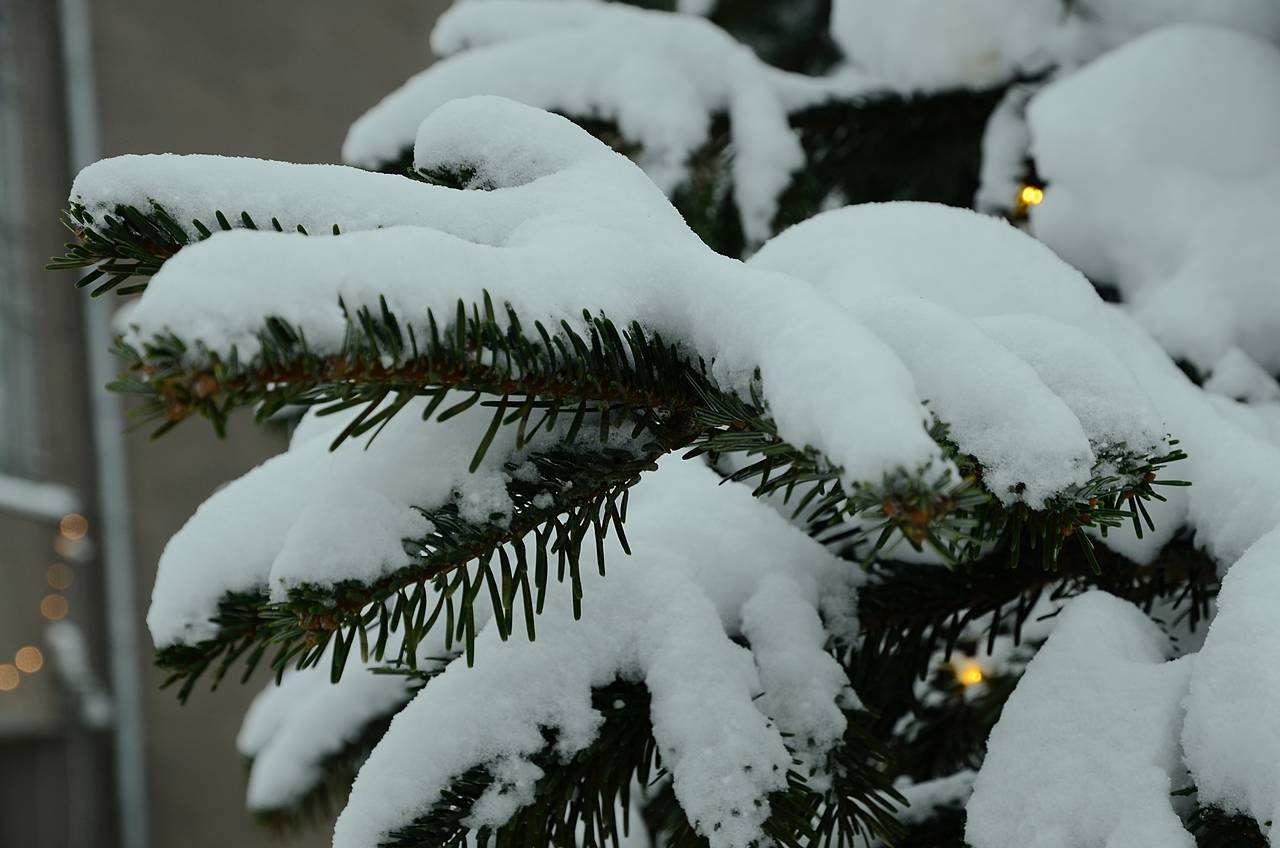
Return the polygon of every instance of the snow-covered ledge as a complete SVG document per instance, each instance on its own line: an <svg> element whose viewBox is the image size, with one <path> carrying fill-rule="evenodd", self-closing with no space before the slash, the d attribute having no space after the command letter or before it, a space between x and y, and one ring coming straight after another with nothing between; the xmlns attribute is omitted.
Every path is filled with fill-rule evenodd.
<svg viewBox="0 0 1280 848"><path fill-rule="evenodd" d="M69 513L80 511L81 498L73 489L59 484L38 482L0 474L0 513L15 514L42 520L56 522Z"/></svg>

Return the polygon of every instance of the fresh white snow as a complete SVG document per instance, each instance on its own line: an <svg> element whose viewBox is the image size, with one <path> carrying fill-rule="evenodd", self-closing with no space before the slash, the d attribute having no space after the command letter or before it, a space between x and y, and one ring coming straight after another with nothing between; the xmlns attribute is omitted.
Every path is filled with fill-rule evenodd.
<svg viewBox="0 0 1280 848"><path fill-rule="evenodd" d="M830 33L850 61L901 89L932 89L958 86L977 88L1004 82L1021 70L1034 70L1043 64L1046 34L1056 26L1063 13L1061 0L949 0L945 4L929 0L834 0Z"/></svg>
<svg viewBox="0 0 1280 848"><path fill-rule="evenodd" d="M1280 212L1280 99L1259 94L1280 88L1280 48L1250 35L1204 25L1163 28L1137 39L1045 88L1030 103L1031 150L1047 186L1043 203L1032 210L1032 231L1066 259L1099 281L1118 285L1134 317L1172 353L1206 371L1235 346L1273 373L1280 371L1280 310L1266 307L1278 290L1274 270L1280 263L1280 244L1272 231Z"/></svg>
<svg viewBox="0 0 1280 848"><path fill-rule="evenodd" d="M1178 746L1182 717L1181 702L1192 666L1187 658L1168 663L1167 637L1140 610L1110 595L1094 591L1069 603L1049 640L1033 658L989 738L987 753L967 806L966 840L976 848L1090 848L1103 845L1130 848L1190 848L1195 844L1171 806L1170 791L1182 788Z"/></svg>
<svg viewBox="0 0 1280 848"><path fill-rule="evenodd" d="M564 593L549 593L536 641L500 641L492 626L477 636L478 663L472 668L457 660L398 715L361 771L335 832L335 848L366 846L428 810L452 777L475 765L494 763L510 785L506 794L488 793L473 816L473 825L501 823L531 790L539 770L519 763L544 746L541 726L557 731L557 751L566 756L592 743L602 719L590 703L590 690L620 677L644 681L651 694L653 731L683 809L712 846L744 847L759 837L759 826L769 814L768 794L783 787L790 760L780 732L801 727L828 744L843 730L843 717L829 702L841 695L827 657L818 659L812 628L782 634L790 615L813 621L820 590L856 566L839 561L739 486L726 486L702 463L667 459L633 496L626 530L635 554L628 558L611 542L608 577L584 572L583 619L574 623ZM789 673L778 668L779 651L792 651L817 676L805 684L806 703L785 703ZM729 639L739 632L762 641L758 657ZM771 586L781 592L772 602L763 598Z"/></svg>
<svg viewBox="0 0 1280 848"><path fill-rule="evenodd" d="M1201 802L1253 817L1269 835L1280 812L1280 739L1275 728L1276 703L1280 703L1280 670L1274 660L1280 650L1280 635L1275 626L1275 612L1280 600L1280 529L1276 529L1252 546L1225 577L1218 600L1218 611L1192 671L1182 738L1186 761Z"/></svg>

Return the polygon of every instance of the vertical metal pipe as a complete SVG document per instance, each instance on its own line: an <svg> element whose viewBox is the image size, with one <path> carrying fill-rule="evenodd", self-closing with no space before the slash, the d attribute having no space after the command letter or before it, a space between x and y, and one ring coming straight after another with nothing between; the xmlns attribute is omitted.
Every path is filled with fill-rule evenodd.
<svg viewBox="0 0 1280 848"><path fill-rule="evenodd" d="M138 613L135 602L134 559L121 402L105 388L115 375L116 365L108 350L112 344L111 311L106 299L85 298L83 316L86 334L87 366L96 472L99 538L104 569L111 686L115 709L115 764L121 848L147 848L149 841L146 796L141 669L138 651ZM74 174L100 156L89 6L88 0L58 0L67 118L70 171Z"/></svg>

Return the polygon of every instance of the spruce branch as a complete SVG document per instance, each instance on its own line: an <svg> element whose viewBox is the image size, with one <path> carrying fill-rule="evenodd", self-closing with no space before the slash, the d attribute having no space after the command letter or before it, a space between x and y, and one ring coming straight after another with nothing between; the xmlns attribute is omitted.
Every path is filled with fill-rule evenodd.
<svg viewBox="0 0 1280 848"><path fill-rule="evenodd" d="M511 632L513 598L520 598L530 633L546 587L547 557L556 556L558 577L576 587L581 547L591 532L600 564L608 532L622 533L625 493L664 454L683 449L687 457L736 455L745 461L728 479L750 484L756 496L779 495L818 540L870 562L896 534L918 549L928 545L953 565L976 558L994 541L1008 539L1016 562L1023 545L1039 550L1043 568L1052 569L1072 535L1095 570L1099 567L1083 527L1109 527L1136 518L1164 466L1182 457L1177 451L1159 456L1106 455L1089 484L1060 496L1046 512L1002 505L981 486L982 467L948 442L945 425L935 424L932 436L965 477L957 483L948 469L900 471L880 480L849 484L841 470L813 448L793 446L780 435L757 385L743 397L715 386L703 362L635 322L621 330L606 316L584 312L576 326L565 319L552 331L540 321L527 322L507 303L500 312L486 293L481 303L458 302L448 323L427 312L424 333L380 302L378 308L348 309L345 342L337 354L312 351L302 330L276 318L265 319L255 356L222 355L170 335L118 346L129 367L116 389L141 395L143 419L162 420L157 435L192 415L208 418L220 433L234 409L256 404L260 419L292 405L316 406L319 414L356 411L333 442L375 433L415 397L429 397L423 418L446 418L475 407L491 411L490 425L473 454L472 469L479 465L500 427L516 427L516 451L550 435L560 443L534 452L540 482L529 485L513 476L507 491L518 509L510 524L475 525L460 519L453 505L423 512L437 529L430 538L407 541L415 565L367 586L353 581L333 587L298 587L286 603L271 603L255 592L228 597L218 612L219 635L197 645L166 648L157 656L185 697L195 679L212 667L215 683L242 654L251 668L273 649L272 669L313 665L334 639L333 674L337 678L354 646L380 657L390 631L405 627L407 655L437 622L472 655L476 627L473 602L482 591L493 597L496 625L504 639ZM608 448L611 432L627 427L638 453Z"/></svg>
<svg viewBox="0 0 1280 848"><path fill-rule="evenodd" d="M261 420L290 405L321 406L320 415L360 407L364 410L337 440L372 431L401 410L414 395L433 398L425 418L438 411L446 418L491 395L500 410L494 416L532 436L541 425L552 429L562 416L572 419L573 434L593 412L602 430L629 411L656 416L691 409L696 403L695 383L704 380L702 363L685 355L677 346L635 324L621 330L606 317L583 312L584 333L564 321L550 328L536 320L528 329L508 303L502 321L486 293L482 304L458 301L453 314L442 320L428 309L425 334L416 332L381 301L378 309L347 310L346 338L339 353L319 354L308 346L304 331L276 318L267 318L258 336L259 352L249 361L233 350L226 357L171 335L158 336L137 347L122 342L117 349L128 369L113 388L140 396L145 403L138 413L143 421L162 421L156 436L192 415L207 418L221 434L232 410L255 405ZM465 392L459 404L442 407L451 392ZM400 403L382 406L395 395Z"/></svg>
<svg viewBox="0 0 1280 848"><path fill-rule="evenodd" d="M438 413L443 418L479 403L494 408L492 422L473 459L478 465L499 426L517 426L517 446L568 418L564 447L536 455L544 490L513 478L508 490L518 510L510 525L479 527L460 520L453 505L425 513L437 529L431 538L412 541L416 565L375 583L297 589L284 605L251 594L226 598L218 614L219 636L198 645L167 648L158 657L186 697L194 680L212 665L215 683L242 654L251 669L270 646L277 674L292 662L303 668L317 661L333 638L333 676L339 675L353 646L380 657L389 632L405 626L407 654L442 617L450 640L463 641L471 657L475 632L473 600L489 587L500 634L510 635L514 597L522 599L529 633L545 592L548 554L557 555L559 577L576 585L582 540L593 530L601 566L604 539L611 527L622 537L623 496L664 453L684 449L687 456L739 454L750 460L729 479L753 484L756 496L781 493L817 538L829 545L870 543L871 557L897 532L918 548L926 543L955 563L973 558L989 540L1008 535L1016 559L1025 538L1049 568L1061 557L1063 541L1075 534L1095 570L1098 564L1081 526L1115 526L1132 515L1115 507L1154 495L1155 472L1181 456L1106 460L1108 472L1045 513L1001 507L979 486L981 467L950 449L968 479L956 485L948 474L904 473L848 489L839 470L810 448L797 448L780 437L756 388L747 400L713 386L702 364L637 324L621 332L604 316L584 315L585 335L564 321L554 337L539 321L531 334L508 304L503 322L487 296L482 304L457 303L453 323L444 326L429 312L427 337L421 339L382 303L378 312L363 308L350 316L344 350L335 356L312 353L302 332L276 319L267 320L256 359L218 356L171 336L147 342L142 351L122 345L132 373L117 386L150 399L144 414L166 418L160 431L195 413L211 419L219 430L236 407L258 403L261 417L293 404L319 405L323 412L362 409L334 442L377 431L415 395L430 395L426 416L437 414L450 391L466 392L465 400ZM640 455L576 450L585 426L606 436L618 424L646 439ZM934 439L947 446L945 428L937 427ZM527 561L525 539L532 543L535 563Z"/></svg>
<svg viewBox="0 0 1280 848"><path fill-rule="evenodd" d="M65 254L51 258L46 267L50 270L73 270L88 268L93 269L76 283L80 289L96 284L90 293L95 297L114 290L119 295L131 295L145 290L148 277L152 276L180 249L194 242L206 239L215 232L236 229L260 229L259 224L245 210L229 217L220 210L211 210L204 219L194 218L185 226L163 205L151 200L148 210L140 210L135 205L117 204L112 212L94 215L83 204L73 203L63 212L62 223L75 239L64 245ZM286 226L273 216L265 225L278 232L308 232L301 224ZM332 233L339 234L340 228L334 223ZM137 278L131 285L122 285Z"/></svg>
<svg viewBox="0 0 1280 848"><path fill-rule="evenodd" d="M996 549L982 558L949 570L923 569L911 563L877 562L872 567L868 584L859 592L859 618L864 636L861 646L847 657L855 687L862 694L877 689L890 669L901 669L904 681L927 674L936 652L948 658L971 625L982 621L989 648L998 632L1008 633L1019 643L1022 629L1042 595L1059 602L1095 587L1131 601L1150 612L1157 600L1170 600L1172 608L1182 610L1193 629L1208 618L1209 603L1218 591L1218 572L1213 560L1182 537L1177 537L1148 565L1137 564L1103 546L1094 549L1099 571L1079 549L1064 548L1054 571L1010 567L1008 549Z"/></svg>
<svg viewBox="0 0 1280 848"><path fill-rule="evenodd" d="M1258 822L1246 815L1231 813L1215 807L1199 804L1186 821L1186 827L1195 837L1197 848L1267 848L1271 843L1264 833L1263 827L1270 829L1272 822L1266 821L1261 828ZM1195 791L1193 789L1173 794L1187 794Z"/></svg>
<svg viewBox="0 0 1280 848"><path fill-rule="evenodd" d="M582 600L580 573L585 549L604 571L603 544L612 532L626 551L624 528L627 493L664 449L653 441L635 450L603 446L592 452L555 447L507 463L507 492L514 506L510 521L476 525L461 519L455 503L422 512L433 527L427 536L405 542L414 563L369 584L350 580L331 587L305 586L292 589L286 601L271 601L265 590L234 593L223 598L213 619L218 634L193 645L170 645L157 651L156 664L170 672L164 686L178 685L178 698L186 700L197 681L208 671L215 687L236 662L244 658L244 680L271 653L269 666L278 677L291 665L301 669L319 664L332 642L330 677L339 679L353 650L363 658L386 659L390 634L401 633L401 649L393 659L415 668L418 646L435 627L443 626L446 650L463 644L469 661L473 659L477 627L475 603L482 591L489 600L495 625L504 639L512 635L517 608L522 614L527 638L535 638L535 617L542 609L550 580L569 585L576 615Z"/></svg>

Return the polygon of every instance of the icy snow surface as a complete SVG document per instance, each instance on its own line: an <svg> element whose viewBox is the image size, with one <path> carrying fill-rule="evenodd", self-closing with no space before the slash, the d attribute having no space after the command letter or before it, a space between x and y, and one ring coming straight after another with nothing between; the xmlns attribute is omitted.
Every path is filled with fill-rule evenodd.
<svg viewBox="0 0 1280 848"><path fill-rule="evenodd" d="M1189 658L1166 663L1167 637L1139 609L1109 595L1094 591L1069 603L1052 635L1030 663L991 734L986 756L967 807L966 840L976 848L1191 848L1194 844L1170 804L1170 791L1181 788L1179 754L1181 704L1191 667Z"/></svg>
<svg viewBox="0 0 1280 848"><path fill-rule="evenodd" d="M643 680L651 693L653 731L682 807L714 848L749 845L769 812L767 794L783 787L790 762L780 731L800 727L829 744L843 728L843 716L827 702L839 694L828 656L810 628L784 633L794 614L812 622L820 595L854 566L836 559L739 486L719 486L719 477L700 463L666 459L632 498L626 530L635 555L628 558L614 545L607 578L584 571L583 618L574 623L565 593L550 593L535 642L499 640L492 626L477 636L478 663L471 669L456 660L397 716L361 771L335 830L335 848L367 846L428 810L453 777L478 764L495 764L514 785L506 795L485 795L471 824L498 824L511 814L516 798L528 798L539 771L515 764L544 747L540 726L557 730L558 752L567 756L591 743L602 718L590 706L590 689L623 678ZM801 668L817 670L797 704L756 698L764 688L788 683L776 665L785 650ZM758 658L728 639L741 631L762 641ZM763 597L773 589L780 593L772 602Z"/></svg>
<svg viewBox="0 0 1280 848"><path fill-rule="evenodd" d="M1208 26L1177 26L1146 34L1046 88L1031 101L1029 114L1034 160L1048 184L1043 203L1032 210L1032 231L1072 264L1099 280L1119 286L1135 318L1175 355L1206 371L1235 346L1273 373L1280 372L1279 242L1274 233L1280 210L1280 49L1253 36Z"/></svg>

